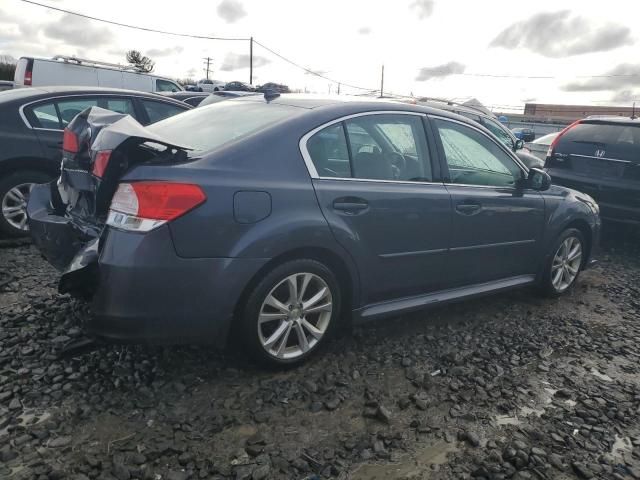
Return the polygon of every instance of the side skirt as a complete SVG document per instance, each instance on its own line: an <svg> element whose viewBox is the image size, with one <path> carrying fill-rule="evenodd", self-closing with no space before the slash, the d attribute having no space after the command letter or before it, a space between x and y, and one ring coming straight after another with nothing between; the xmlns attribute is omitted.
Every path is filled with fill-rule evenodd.
<svg viewBox="0 0 640 480"><path fill-rule="evenodd" d="M469 286L435 292L423 295L405 298L373 304L356 310L353 317L354 323L363 323L385 317L414 311L456 301L485 295L515 288L535 284L536 276L532 274L513 277Z"/></svg>

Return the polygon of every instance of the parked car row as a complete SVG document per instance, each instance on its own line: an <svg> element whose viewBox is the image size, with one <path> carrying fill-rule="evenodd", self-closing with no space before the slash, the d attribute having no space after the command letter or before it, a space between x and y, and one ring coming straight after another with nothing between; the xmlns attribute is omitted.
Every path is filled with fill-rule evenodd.
<svg viewBox="0 0 640 480"><path fill-rule="evenodd" d="M508 146L479 123L445 110L396 102L265 94L249 95L190 110L144 128L130 117L94 107L74 117L65 130L61 168L58 181L33 187L28 205L29 223L34 241L48 260L63 272L59 290L91 299L94 314L85 326L89 334L105 340L165 343L198 342L224 344L234 334L245 350L260 361L277 365L301 363L317 350L343 321L364 322L500 290L534 285L552 297L567 292L594 257L600 229L597 205L588 195L551 184L549 175L538 168L528 169Z"/></svg>
<svg viewBox="0 0 640 480"><path fill-rule="evenodd" d="M90 107L95 106L130 115L145 126L193 108L186 103L154 94L119 89L72 87L31 87L0 92L0 143L3 147L0 151L0 232L6 235L17 236L25 235L28 231L26 206L31 188L35 184L49 181L59 174L62 155L63 131L77 114Z"/></svg>

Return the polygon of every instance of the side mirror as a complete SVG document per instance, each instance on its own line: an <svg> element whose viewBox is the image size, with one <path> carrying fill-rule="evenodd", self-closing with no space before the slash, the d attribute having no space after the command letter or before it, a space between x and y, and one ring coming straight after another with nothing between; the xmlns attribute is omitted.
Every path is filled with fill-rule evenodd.
<svg viewBox="0 0 640 480"><path fill-rule="evenodd" d="M519 150L524 148L524 144L525 144L524 140L520 139L517 139L515 143L515 150Z"/></svg>
<svg viewBox="0 0 640 480"><path fill-rule="evenodd" d="M537 191L545 191L549 189L552 182L551 178L548 173L541 169L537 168L530 168L528 176L526 183L527 187Z"/></svg>

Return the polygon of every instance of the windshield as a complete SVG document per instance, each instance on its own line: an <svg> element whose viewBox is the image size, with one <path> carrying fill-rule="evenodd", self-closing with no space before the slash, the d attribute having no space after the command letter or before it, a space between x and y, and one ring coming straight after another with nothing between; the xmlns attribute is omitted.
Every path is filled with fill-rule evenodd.
<svg viewBox="0 0 640 480"><path fill-rule="evenodd" d="M191 147L198 153L214 150L225 144L248 136L281 121L302 113L307 110L287 105L275 104L268 104L263 102L226 100L222 102L195 109L157 123L147 128L151 131L165 138L167 142Z"/></svg>

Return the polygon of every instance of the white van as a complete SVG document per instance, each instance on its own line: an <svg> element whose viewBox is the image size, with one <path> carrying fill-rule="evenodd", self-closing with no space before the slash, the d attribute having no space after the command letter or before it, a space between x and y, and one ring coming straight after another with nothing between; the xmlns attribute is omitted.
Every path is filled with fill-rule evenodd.
<svg viewBox="0 0 640 480"><path fill-rule="evenodd" d="M57 56L50 59L45 59L29 57L21 57L17 64L14 77L14 88L33 86L81 86L118 88L148 92L174 92L183 90L179 84L171 80L153 75L139 72L133 67L95 61L73 57Z"/></svg>

